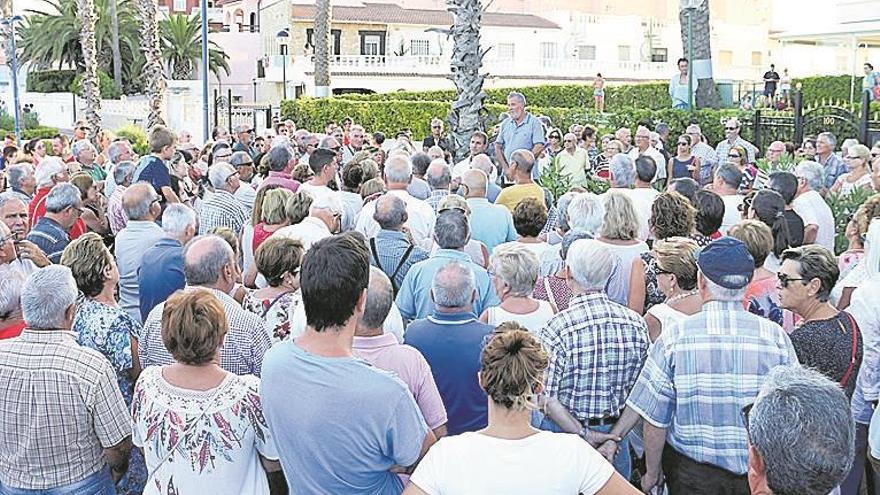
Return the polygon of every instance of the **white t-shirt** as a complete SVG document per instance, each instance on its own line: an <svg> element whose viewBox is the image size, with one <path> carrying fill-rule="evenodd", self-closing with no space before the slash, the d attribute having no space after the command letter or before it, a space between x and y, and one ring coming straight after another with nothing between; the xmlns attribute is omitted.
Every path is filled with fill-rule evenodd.
<svg viewBox="0 0 880 495"><path fill-rule="evenodd" d="M660 193L656 190L652 188L637 188L631 189L616 188L609 190L621 193L627 196L632 200L634 208L640 222L638 236L639 239L645 241L650 237L650 229L649 222L651 214L651 209L654 201Z"/></svg>
<svg viewBox="0 0 880 495"><path fill-rule="evenodd" d="M640 155L645 155L650 157L654 160L656 167L654 181L666 178L666 162L662 154L657 149L650 145L644 152L640 152L637 147L633 146L633 148L629 151L628 155L634 162Z"/></svg>
<svg viewBox="0 0 880 495"><path fill-rule="evenodd" d="M738 194L733 195L722 195L721 198L725 206L725 210L721 226L719 230L721 234L726 235L729 228L738 223L742 220L742 214L738 208L743 202L743 196Z"/></svg>
<svg viewBox="0 0 880 495"><path fill-rule="evenodd" d="M300 185L297 192L306 192L310 194L314 199L318 199L319 197L336 195L336 191L333 190L326 186L316 186L305 182Z"/></svg>
<svg viewBox="0 0 880 495"><path fill-rule="evenodd" d="M470 163L471 159L469 157L455 164L451 172L452 178L454 179L462 176L466 172L472 168ZM488 178L490 183L494 183L497 179L497 170L493 167L490 174Z"/></svg>
<svg viewBox="0 0 880 495"><path fill-rule="evenodd" d="M408 215L408 219L405 225L409 228L415 242L420 245L427 239L431 239L434 230L435 216L434 210L427 202L418 199L403 190L390 190L387 194L399 196L405 203ZM355 230L361 233L367 238L375 237L380 228L373 218L376 206L376 201L371 201L365 205L358 215L355 225Z"/></svg>
<svg viewBox="0 0 880 495"><path fill-rule="evenodd" d="M818 229L815 243L825 247L834 253L835 224L833 214L830 208L819 193L811 190L795 198L792 202L792 207L797 214L801 216L805 227L809 225L816 225Z"/></svg>
<svg viewBox="0 0 880 495"><path fill-rule="evenodd" d="M543 431L519 440L500 439L474 432L443 438L429 450L411 477L411 482L430 495L454 495L495 493L508 495L525 494L553 495L594 494L604 486L614 473L614 468L602 456L583 440L575 435Z"/></svg>

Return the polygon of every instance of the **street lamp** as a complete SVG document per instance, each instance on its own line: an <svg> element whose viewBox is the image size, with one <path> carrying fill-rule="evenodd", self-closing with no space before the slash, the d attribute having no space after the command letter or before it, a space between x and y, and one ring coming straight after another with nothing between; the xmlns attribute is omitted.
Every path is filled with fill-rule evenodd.
<svg viewBox="0 0 880 495"><path fill-rule="evenodd" d="M14 16L2 19L1 24L9 29L9 34L11 42L11 52L12 57L11 64L11 70L13 91L14 117L15 134L17 144L20 144L21 140L20 110L19 91L17 77L18 68L17 59L16 36L14 23L24 20L21 16Z"/></svg>
<svg viewBox="0 0 880 495"><path fill-rule="evenodd" d="M288 41L289 41L289 34L288 29L283 29L276 34L276 38L279 45L280 51L282 58L282 67L283 89L283 99L287 100L287 80L286 73Z"/></svg>
<svg viewBox="0 0 880 495"><path fill-rule="evenodd" d="M691 112L694 108L694 86L693 75L695 66L693 53L694 49L693 36L693 16L695 11L702 5L704 0L681 0L681 7L684 11L687 17L688 61L688 86L689 96L688 107Z"/></svg>
<svg viewBox="0 0 880 495"><path fill-rule="evenodd" d="M201 73L203 113L203 141L207 142L210 135L209 126L208 77L209 68L208 55L208 23L207 0L200 0L201 42L201 52L202 68Z"/></svg>

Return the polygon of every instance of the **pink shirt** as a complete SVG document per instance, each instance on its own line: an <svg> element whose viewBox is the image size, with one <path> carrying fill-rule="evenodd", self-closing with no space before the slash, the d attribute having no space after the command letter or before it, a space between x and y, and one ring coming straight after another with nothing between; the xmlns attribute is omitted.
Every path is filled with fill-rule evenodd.
<svg viewBox="0 0 880 495"><path fill-rule="evenodd" d="M261 189L269 185L277 184L295 193L298 189L300 184L299 182L291 178L289 174L284 172L269 171L267 178L261 182L259 189Z"/></svg>
<svg viewBox="0 0 880 495"><path fill-rule="evenodd" d="M411 391L428 427L433 430L447 422L447 414L429 366L425 359L418 350L408 345L400 344L394 335L387 334L371 337L354 337L353 346L353 354L376 367L394 373Z"/></svg>

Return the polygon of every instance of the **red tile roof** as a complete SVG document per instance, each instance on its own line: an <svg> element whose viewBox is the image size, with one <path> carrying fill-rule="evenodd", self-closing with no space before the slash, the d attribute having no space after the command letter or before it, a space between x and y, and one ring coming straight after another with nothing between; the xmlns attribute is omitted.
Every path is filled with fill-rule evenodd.
<svg viewBox="0 0 880 495"><path fill-rule="evenodd" d="M338 22L374 23L379 24L399 24L441 26L447 26L452 24L452 16L450 12L442 10L414 9L408 9L392 3L365 3L360 6L334 6L332 10L332 20ZM482 17L482 25L489 26L554 29L560 29L559 25L541 17L529 14L485 12ZM293 4L293 20L313 20L315 16L315 5Z"/></svg>

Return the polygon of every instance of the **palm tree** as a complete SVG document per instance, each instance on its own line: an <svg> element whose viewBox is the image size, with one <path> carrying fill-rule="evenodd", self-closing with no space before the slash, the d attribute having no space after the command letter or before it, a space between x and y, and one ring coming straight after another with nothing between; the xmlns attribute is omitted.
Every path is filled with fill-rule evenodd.
<svg viewBox="0 0 880 495"><path fill-rule="evenodd" d="M117 0L107 0L107 12L111 25L111 50L113 58L113 74L114 84L117 91L122 91L122 73L121 68L122 62L119 42L119 25L117 5Z"/></svg>
<svg viewBox="0 0 880 495"><path fill-rule="evenodd" d="M162 41L162 60L165 66L169 69L172 79L179 80L195 79L196 71L201 59L201 40L200 21L197 15L189 16L181 14L174 14L159 22ZM229 57L215 42L209 40L209 67L211 72L219 78L221 68L227 76L231 73L228 63Z"/></svg>
<svg viewBox="0 0 880 495"><path fill-rule="evenodd" d="M681 28L682 46L688 48L688 15L692 15L693 49L693 58L690 62L690 67L694 72L696 78L695 108L718 108L720 104L711 69L711 36L709 8L709 0L702 0L697 7L689 12L683 8L679 14Z"/></svg>
<svg viewBox="0 0 880 495"><path fill-rule="evenodd" d="M330 28L331 23L332 9L330 0L317 0L314 30L315 78L316 96L321 97L326 97L330 95L330 37L331 33Z"/></svg>
<svg viewBox="0 0 880 495"><path fill-rule="evenodd" d="M483 58L486 52L480 49L480 38L481 18L483 10L480 0L448 0L449 5L448 9L453 15L453 24L449 32L453 39L453 48L451 56L452 79L456 87L457 95L449 112L450 134L456 154L456 161L463 159L468 151L468 144L473 133L485 127L485 112L483 102L487 95L482 91L485 76L480 73Z"/></svg>
<svg viewBox="0 0 880 495"><path fill-rule="evenodd" d="M83 97L86 103L85 114L85 120L90 124L91 132L90 139L94 139L100 130L101 120L99 113L101 104L101 97L97 71L95 28L96 13L93 0L77 0L78 8L81 21L80 42L84 64L82 83Z"/></svg>
<svg viewBox="0 0 880 495"><path fill-rule="evenodd" d="M156 4L153 0L136 0L137 11L140 28L140 47L145 59L143 70L143 75L145 82L145 89L149 102L149 112L147 120L147 129L164 123L162 116L162 106L166 83L162 66L161 54L159 46L159 39Z"/></svg>

